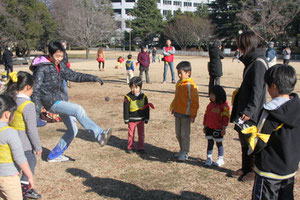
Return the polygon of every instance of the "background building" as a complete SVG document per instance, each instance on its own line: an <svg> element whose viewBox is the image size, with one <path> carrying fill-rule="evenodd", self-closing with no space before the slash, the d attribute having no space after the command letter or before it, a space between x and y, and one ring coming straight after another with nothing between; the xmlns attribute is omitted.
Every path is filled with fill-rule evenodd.
<svg viewBox="0 0 300 200"><path fill-rule="evenodd" d="M165 17L170 11L173 16L173 13L179 9L183 12L194 12L196 11L198 6L202 3L208 3L212 0L157 0L157 5L163 17ZM112 6L115 14L115 18L118 24L118 26L122 32L126 30L126 31L130 31L126 26L125 21L128 20L132 19L132 17L130 14L131 10L133 9L136 4L137 0L111 0L112 2Z"/></svg>

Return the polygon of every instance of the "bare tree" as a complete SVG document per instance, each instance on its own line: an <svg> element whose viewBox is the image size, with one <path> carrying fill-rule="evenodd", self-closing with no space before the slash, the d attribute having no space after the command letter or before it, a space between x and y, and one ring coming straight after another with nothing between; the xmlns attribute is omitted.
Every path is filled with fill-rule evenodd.
<svg viewBox="0 0 300 200"><path fill-rule="evenodd" d="M199 48L200 48L204 40L209 38L213 30L213 26L211 24L209 20L200 18L201 17L190 15L180 15L167 25L165 29L165 34L177 43L181 48L185 50L188 45L196 44Z"/></svg>
<svg viewBox="0 0 300 200"><path fill-rule="evenodd" d="M249 2L249 0L243 0L243 4L241 12L238 16L242 24L246 25L248 28L254 32L262 39L266 42L270 41L278 36L286 33L286 28L293 19L300 11L300 0L254 0Z"/></svg>
<svg viewBox="0 0 300 200"><path fill-rule="evenodd" d="M105 41L109 39L113 36L116 29L116 25L115 21L111 12L111 2L108 0L87 0L83 1L77 0L55 0L53 14L59 26L59 32L61 36L65 38L70 40L76 44L82 46L86 49L86 58L88 58L89 48L96 45L100 41Z"/></svg>

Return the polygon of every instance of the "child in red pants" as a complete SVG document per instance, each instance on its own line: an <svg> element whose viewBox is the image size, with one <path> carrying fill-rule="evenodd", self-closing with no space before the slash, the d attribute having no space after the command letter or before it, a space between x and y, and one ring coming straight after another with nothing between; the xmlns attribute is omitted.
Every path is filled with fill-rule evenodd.
<svg viewBox="0 0 300 200"><path fill-rule="evenodd" d="M141 78L137 77L133 77L130 81L129 86L131 90L126 96L125 94L124 103L124 120L125 124L128 124L128 140L127 153L133 153L135 148L134 143L134 139L135 127L137 127L138 133L138 152L142 154L146 153L145 152L144 145L144 124L146 123L147 124L149 120L149 114L148 99L146 95L142 92L142 82Z"/></svg>

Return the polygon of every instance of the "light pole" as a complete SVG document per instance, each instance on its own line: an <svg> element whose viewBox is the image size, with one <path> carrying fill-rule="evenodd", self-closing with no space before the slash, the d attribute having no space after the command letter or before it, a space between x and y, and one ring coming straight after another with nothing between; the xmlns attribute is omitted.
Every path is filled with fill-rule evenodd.
<svg viewBox="0 0 300 200"><path fill-rule="evenodd" d="M127 13L129 14L127 14L129 18L129 30L130 28L129 33L129 54L131 54L131 32L132 28L131 30L131 24L132 16L130 12Z"/></svg>

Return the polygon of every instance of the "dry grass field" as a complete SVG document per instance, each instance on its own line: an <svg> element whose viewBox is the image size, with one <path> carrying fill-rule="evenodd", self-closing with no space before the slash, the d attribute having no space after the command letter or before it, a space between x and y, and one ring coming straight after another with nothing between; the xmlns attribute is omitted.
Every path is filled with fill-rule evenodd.
<svg viewBox="0 0 300 200"><path fill-rule="evenodd" d="M228 176L228 173L240 168L241 162L241 152L237 134L233 129L232 123L228 128L224 142L225 156L225 165L219 168L215 167L208 168L204 166L207 143L202 130L202 124L203 116L206 106L209 102L207 95L208 85L207 58L195 57L176 56L175 65L184 59L192 62L192 76L198 86L200 107L196 121L192 126L190 156L186 163L178 163L173 157L174 152L178 151L178 145L175 135L174 117L169 113L169 107L174 95L175 85L171 83L170 71L168 74L168 84L162 84L163 62L150 65L150 76L152 84L143 84L143 91L148 95L149 101L154 104L155 109L151 111L150 120L145 129L145 145L147 153L144 157L137 154L129 154L125 152L127 141L127 127L123 122L123 96L130 91L126 81L126 69L114 69L117 57L122 56L123 52L107 52L108 58L106 62L105 71L99 71L96 60L71 60L71 66L73 70L99 76L106 82L102 87L97 83L72 83L69 89L70 101L82 105L91 119L104 128L112 127L113 135L106 146L101 148L90 133L86 132L78 123L79 133L65 153L73 161L61 163L49 163L45 161L49 152L56 144L65 130L64 124L60 123L49 124L39 129L43 150L42 158L38 158L35 176L36 190L42 194L42 199L52 200L86 200L109 199L149 199L153 200L160 199L183 199L246 200L251 198L252 183L244 183ZM233 64L231 58L227 58L223 60L224 75L220 82L225 89L230 103L232 91L241 83L243 64L235 62ZM294 188L295 199L300 199L300 176L297 175ZM300 78L300 62L291 62L298 72L298 81ZM300 93L300 87L298 82L295 92ZM214 161L217 156L217 150L214 146ZM29 69L25 67L21 67L16 70ZM110 101L106 102L104 97L109 97ZM68 52L71 57L73 52ZM134 75L139 75L137 70Z"/></svg>

